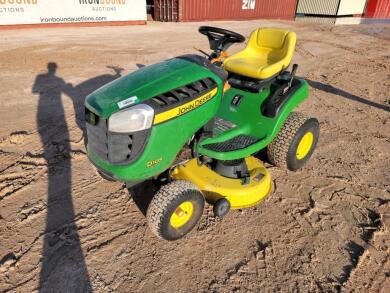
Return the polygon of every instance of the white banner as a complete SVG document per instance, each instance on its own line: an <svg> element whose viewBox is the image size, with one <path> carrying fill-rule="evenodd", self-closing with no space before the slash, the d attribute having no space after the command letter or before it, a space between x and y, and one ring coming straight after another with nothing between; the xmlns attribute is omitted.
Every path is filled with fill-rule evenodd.
<svg viewBox="0 0 390 293"><path fill-rule="evenodd" d="M0 25L31 24L66 23L89 22L131 21L146 21L146 0L0 0Z"/></svg>

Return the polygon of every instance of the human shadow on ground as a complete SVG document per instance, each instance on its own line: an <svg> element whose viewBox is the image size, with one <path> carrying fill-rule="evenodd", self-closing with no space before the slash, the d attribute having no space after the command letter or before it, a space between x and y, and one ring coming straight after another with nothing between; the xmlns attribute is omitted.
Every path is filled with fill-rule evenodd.
<svg viewBox="0 0 390 293"><path fill-rule="evenodd" d="M130 188L128 188L128 191L134 201L134 202L143 215L146 216L148 208L156 192L158 191L159 187L153 180L147 180L134 186Z"/></svg>
<svg viewBox="0 0 390 293"><path fill-rule="evenodd" d="M68 84L68 89L66 93L71 99L73 103L74 110L76 123L78 127L83 133L84 142L86 143L86 137L85 114L84 103L86 95L87 96L102 86L120 77L121 77L121 73L124 69L119 67L111 66L107 66L107 68L114 70L114 74L106 74L94 77L83 82L75 86Z"/></svg>
<svg viewBox="0 0 390 293"><path fill-rule="evenodd" d="M147 210L150 203L158 189L158 187L153 180L147 180L143 182L136 185L127 189L134 202L143 215L146 216ZM141 69L147 66L145 65L140 63L136 63L137 69Z"/></svg>
<svg viewBox="0 0 390 293"><path fill-rule="evenodd" d="M306 79L310 86L316 89L329 93L334 94L353 101L362 103L363 104L380 109L385 111L390 112L390 107L382 104L371 101L355 95L349 93L343 90L336 88L331 85L322 83L317 81Z"/></svg>
<svg viewBox="0 0 390 293"><path fill-rule="evenodd" d="M72 196L71 148L69 131L61 98L62 94L68 96L73 102L77 126L85 133L84 110L83 104L85 96L107 83L119 77L122 69L114 68L115 74L107 74L91 78L75 86L66 82L56 75L57 64L52 62L47 65L47 73L37 75L32 89L33 93L39 95L38 108L36 120L44 152L43 156L47 163L48 169L47 208L46 223L41 261L41 267L39 285L39 292L92 292L91 284L80 242L80 238L76 224L75 214Z"/></svg>

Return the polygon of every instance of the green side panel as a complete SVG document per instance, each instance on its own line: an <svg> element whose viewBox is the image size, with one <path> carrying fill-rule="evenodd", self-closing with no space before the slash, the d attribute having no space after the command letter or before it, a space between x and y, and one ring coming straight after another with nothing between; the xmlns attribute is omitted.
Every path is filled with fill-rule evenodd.
<svg viewBox="0 0 390 293"><path fill-rule="evenodd" d="M208 77L213 78L217 83L222 84L221 79L212 72L201 66L186 60L178 58L175 58L142 68L136 71L118 79L102 87L88 96L84 105L91 111L103 118L107 119L111 114L120 110L117 103L134 96L138 97L136 104L142 103L142 101L149 99L160 94L185 85L194 81Z"/></svg>
<svg viewBox="0 0 390 293"><path fill-rule="evenodd" d="M198 145L198 153L220 160L233 160L247 157L266 147L275 137L283 125L284 122L292 111L304 100L308 97L308 85L306 81L301 80L301 86L286 103L281 110L278 116L272 118L266 117L261 114L261 105L273 89L272 86L259 93L252 93L233 88L224 94L221 106L217 114L221 118L232 122L237 126L212 138L207 138ZM257 138L258 142L244 149L227 152L217 152L204 148L204 145L214 143L220 143L239 135L245 135ZM237 95L243 96L242 103L236 108L231 106L232 98Z"/></svg>
<svg viewBox="0 0 390 293"><path fill-rule="evenodd" d="M88 157L98 168L114 175L116 179L123 181L142 181L157 175L168 169L173 163L176 157L183 146L193 135L215 115L220 105L222 94L222 82L218 88L218 92L216 96L201 106L179 117L157 125L152 128L150 137L144 151L138 160L128 165L117 165L111 164L102 160L90 150L88 150Z"/></svg>

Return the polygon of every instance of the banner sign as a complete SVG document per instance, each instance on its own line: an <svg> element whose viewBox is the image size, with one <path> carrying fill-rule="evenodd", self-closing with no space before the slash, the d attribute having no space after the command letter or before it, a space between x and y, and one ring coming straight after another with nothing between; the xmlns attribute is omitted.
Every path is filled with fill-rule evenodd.
<svg viewBox="0 0 390 293"><path fill-rule="evenodd" d="M0 0L0 25L31 24L67 23L88 22L132 21L146 21L146 0Z"/></svg>

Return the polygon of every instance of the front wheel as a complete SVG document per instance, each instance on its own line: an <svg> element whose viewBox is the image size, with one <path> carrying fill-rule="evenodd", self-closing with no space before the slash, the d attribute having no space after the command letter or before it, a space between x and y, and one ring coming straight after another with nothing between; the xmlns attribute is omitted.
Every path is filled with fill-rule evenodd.
<svg viewBox="0 0 390 293"><path fill-rule="evenodd" d="M309 160L315 149L319 138L319 121L315 118L309 118L302 114L297 112L292 112L285 122L279 133L267 148L268 157L272 164L281 167L287 168L288 170L295 171L299 169Z"/></svg>
<svg viewBox="0 0 390 293"><path fill-rule="evenodd" d="M152 199L147 211L147 219L152 232L159 237L168 240L177 240L190 232L202 216L205 202L202 194L197 187L190 182L185 180L175 180L168 184L161 187L161 188Z"/></svg>

